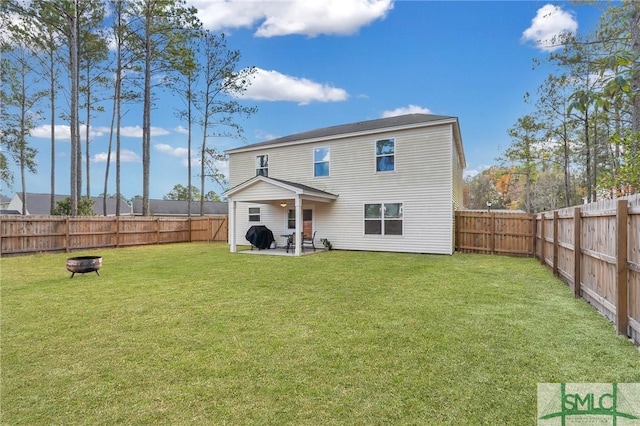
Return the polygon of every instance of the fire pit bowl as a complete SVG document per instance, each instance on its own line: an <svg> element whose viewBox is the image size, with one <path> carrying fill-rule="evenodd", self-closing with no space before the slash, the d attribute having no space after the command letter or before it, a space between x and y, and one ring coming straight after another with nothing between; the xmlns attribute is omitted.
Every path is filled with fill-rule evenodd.
<svg viewBox="0 0 640 426"><path fill-rule="evenodd" d="M96 272L97 275L100 275L98 270L102 265L102 256L80 256L78 257L68 258L66 264L66 269L72 273L70 278L74 277L75 273L83 273Z"/></svg>

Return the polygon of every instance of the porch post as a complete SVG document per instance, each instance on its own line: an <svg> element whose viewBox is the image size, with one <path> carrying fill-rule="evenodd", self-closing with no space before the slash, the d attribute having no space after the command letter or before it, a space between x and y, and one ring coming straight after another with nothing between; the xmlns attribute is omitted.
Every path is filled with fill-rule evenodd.
<svg viewBox="0 0 640 426"><path fill-rule="evenodd" d="M237 252L236 232L236 228L235 224L236 220L236 201L230 198L229 203L228 221L229 225L228 232L230 247L230 252L234 253Z"/></svg>
<svg viewBox="0 0 640 426"><path fill-rule="evenodd" d="M301 231L302 233L302 201L298 193L295 196L295 256L300 256L302 252L301 250L302 240Z"/></svg>

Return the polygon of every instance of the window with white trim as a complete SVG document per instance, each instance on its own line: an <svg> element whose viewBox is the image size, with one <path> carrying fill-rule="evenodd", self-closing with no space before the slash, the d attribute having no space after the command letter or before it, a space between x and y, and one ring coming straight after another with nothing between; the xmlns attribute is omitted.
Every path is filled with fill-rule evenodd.
<svg viewBox="0 0 640 426"><path fill-rule="evenodd" d="M256 156L256 175L258 175L268 177L268 155L264 154L266 155L260 155Z"/></svg>
<svg viewBox="0 0 640 426"><path fill-rule="evenodd" d="M327 147L320 147L314 149L314 177L322 177L329 176L330 168L330 149Z"/></svg>
<svg viewBox="0 0 640 426"><path fill-rule="evenodd" d="M395 138L388 138L390 139L377 140L375 145L376 163L376 171L378 172L395 171Z"/></svg>
<svg viewBox="0 0 640 426"><path fill-rule="evenodd" d="M403 235L403 203L379 203L375 204L364 204L364 233L367 235Z"/></svg>
<svg viewBox="0 0 640 426"><path fill-rule="evenodd" d="M248 212L249 213L248 218L249 222L260 222L260 216L261 212L260 211L260 207L249 207Z"/></svg>

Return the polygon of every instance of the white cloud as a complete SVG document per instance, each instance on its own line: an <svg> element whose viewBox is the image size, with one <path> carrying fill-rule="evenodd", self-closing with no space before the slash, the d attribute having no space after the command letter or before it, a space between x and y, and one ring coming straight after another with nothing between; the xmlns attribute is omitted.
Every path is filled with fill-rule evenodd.
<svg viewBox="0 0 640 426"><path fill-rule="evenodd" d="M70 140L71 138L70 126L66 125L55 125L54 128L55 136L56 140ZM42 125L35 128L31 131L31 136L37 138L50 139L51 135L51 125ZM90 138L100 137L108 133L109 129L104 127L90 127ZM86 126L82 125L80 127L80 137L83 142L85 140L86 130Z"/></svg>
<svg viewBox="0 0 640 426"><path fill-rule="evenodd" d="M141 126L126 126L121 128L121 135L127 137L142 137L142 132L143 130ZM168 135L170 132L164 129L152 126L150 129L151 131L151 136L159 136Z"/></svg>
<svg viewBox="0 0 640 426"><path fill-rule="evenodd" d="M255 133L255 138L258 140L265 141L275 139L279 137L279 136L272 133L261 130L257 130Z"/></svg>
<svg viewBox="0 0 640 426"><path fill-rule="evenodd" d="M121 163L142 163L141 158L134 152L130 150L122 149L120 155L120 159ZM107 160L107 152L103 152L97 154L93 156L91 161L95 163L105 163ZM111 161L115 163L116 152L112 150L111 157Z"/></svg>
<svg viewBox="0 0 640 426"><path fill-rule="evenodd" d="M51 138L51 125L42 125L35 128L31 131L31 136L37 138ZM70 140L70 126L64 125L55 125L55 138L58 140Z"/></svg>
<svg viewBox="0 0 640 426"><path fill-rule="evenodd" d="M6 43L11 46L19 46L23 40L19 37L17 37L9 31L9 26L13 26L21 30L35 32L33 33L42 33L42 29L31 24L18 14L12 12L3 17L3 22L0 23L0 42ZM23 2L18 2L23 6L27 6L29 5ZM43 34L39 35L43 38Z"/></svg>
<svg viewBox="0 0 640 426"><path fill-rule="evenodd" d="M363 27L378 19L383 19L393 7L393 0L293 0L289 1L203 0L188 0L187 4L195 6L198 10L198 16L206 28L214 30L238 28L251 28L258 25L255 35L259 37L268 37L299 34L313 37L322 34L337 34L344 35L354 33Z"/></svg>
<svg viewBox="0 0 640 426"><path fill-rule="evenodd" d="M71 138L70 125L55 125L55 136L57 140L70 140ZM31 137L49 139L51 135L51 125L42 125L33 129L31 133ZM142 137L142 126L127 126L121 128L121 135L125 137ZM90 129L90 138L100 137L109 134L110 130L108 127L92 127ZM155 127L151 127L151 136L159 136L168 135L170 132L165 129ZM86 132L85 131L86 127L82 124L80 127L80 136L82 141L84 141Z"/></svg>
<svg viewBox="0 0 640 426"><path fill-rule="evenodd" d="M473 169L465 169L463 172L463 177L465 180L471 178L492 167L493 166L487 165L480 165Z"/></svg>
<svg viewBox="0 0 640 426"><path fill-rule="evenodd" d="M227 0L222 1L206 0L187 0L187 4L198 8L198 16L205 28L212 30L219 30L225 28L250 28L258 21L264 18L268 9L273 9L278 4L268 4L265 2L247 1Z"/></svg>
<svg viewBox="0 0 640 426"><path fill-rule="evenodd" d="M315 82L306 78L295 77L286 75L273 70L265 70L258 68L255 73L251 84L240 96L247 99L266 101L294 101L301 105L305 105L315 101L320 102L332 102L343 101L348 98L348 93L343 89L334 87L328 84L323 84Z"/></svg>
<svg viewBox="0 0 640 426"><path fill-rule="evenodd" d="M174 131L181 134L188 134L188 129L180 125L181 126L177 126L179 127L174 128Z"/></svg>
<svg viewBox="0 0 640 426"><path fill-rule="evenodd" d="M227 159L226 161L214 160L213 162L216 167L225 177L229 178L229 162ZM201 165L200 158L192 158L192 167L200 170ZM187 164L186 159L183 160L183 164L186 168ZM206 185L211 185L211 180L207 180Z"/></svg>
<svg viewBox="0 0 640 426"><path fill-rule="evenodd" d="M163 153L180 159L180 164L187 169L188 166L188 149L179 147L177 148L171 146L167 144L154 144L155 149ZM221 161L215 160L214 163L225 176L228 176L229 170L229 161ZM197 155L191 157L191 164L192 170L200 170L201 164L200 157Z"/></svg>
<svg viewBox="0 0 640 426"><path fill-rule="evenodd" d="M166 154L179 158L187 158L188 154L188 149L179 147L180 148L175 148L167 144L154 144L155 149Z"/></svg>
<svg viewBox="0 0 640 426"><path fill-rule="evenodd" d="M562 47L561 42L562 35L571 35L575 34L578 28L578 24L574 16L571 12L564 11L561 7L551 4L547 4L538 10L535 17L532 19L531 26L524 31L521 38L525 42L533 42L538 49L550 52L554 51Z"/></svg>
<svg viewBox="0 0 640 426"><path fill-rule="evenodd" d="M393 117L401 115L418 113L423 114L431 114L431 111L427 108L422 107L415 105L410 104L409 106L396 108L395 110L388 110L383 112L381 116L383 118Z"/></svg>

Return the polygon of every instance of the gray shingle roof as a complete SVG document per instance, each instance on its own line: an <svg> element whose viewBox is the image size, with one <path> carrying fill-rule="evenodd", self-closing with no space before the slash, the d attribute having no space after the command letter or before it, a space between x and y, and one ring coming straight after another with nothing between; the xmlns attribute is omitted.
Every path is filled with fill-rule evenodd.
<svg viewBox="0 0 640 426"><path fill-rule="evenodd" d="M150 214L155 215L178 215L180 216L188 214L188 201L182 200L171 200L149 199L149 206ZM228 214L228 203L224 202L216 202L206 201L204 204L204 215ZM142 214L142 198L134 198L132 201L134 214L138 215ZM197 215L200 213L200 201L191 201L191 215Z"/></svg>
<svg viewBox="0 0 640 426"><path fill-rule="evenodd" d="M456 117L439 115L425 114L408 114L404 115L391 117L358 122L317 129L269 140L231 149L226 151L227 153L266 146L298 141L348 134L370 131L380 129L407 126L415 124L427 123L453 119L457 119Z"/></svg>
<svg viewBox="0 0 640 426"><path fill-rule="evenodd" d="M288 181L271 177L267 179L269 179L289 185L303 190L304 191L311 192L315 192L319 194L326 195L335 196L335 194L330 193L326 191L320 190L316 188L306 185L290 181Z"/></svg>
<svg viewBox="0 0 640 426"><path fill-rule="evenodd" d="M26 193L26 204L27 210L30 215L50 215L50 194L44 193ZM97 215L103 215L103 197L92 197L94 212ZM114 215L116 208L116 198L107 198L107 215ZM120 213L123 215L130 214L131 209L125 200L120 200ZM54 203L64 200L70 196L67 195L54 194ZM21 193L17 193L16 195L21 198Z"/></svg>

